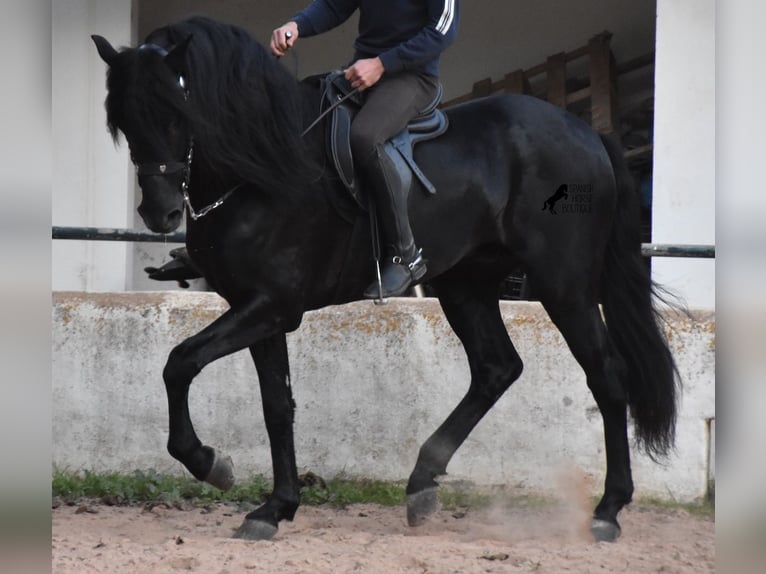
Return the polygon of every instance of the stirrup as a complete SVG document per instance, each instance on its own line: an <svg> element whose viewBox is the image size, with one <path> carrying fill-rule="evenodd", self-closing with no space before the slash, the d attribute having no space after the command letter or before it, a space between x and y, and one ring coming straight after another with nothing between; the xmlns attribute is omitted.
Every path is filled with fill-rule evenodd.
<svg viewBox="0 0 766 574"><path fill-rule="evenodd" d="M401 296L411 287L419 281L427 273L426 262L422 255L422 250L418 250L411 261L407 262L400 256L393 256L386 264L381 272L376 260L377 277L375 282L368 286L363 295L366 298L375 300L376 304L385 304L385 297ZM384 289L384 277L388 279L389 285Z"/></svg>
<svg viewBox="0 0 766 574"><path fill-rule="evenodd" d="M392 256L392 263L399 265L406 265L412 275L414 270L421 264L424 264L424 260L422 256L422 249L418 249L415 254L415 256L411 262L405 263L403 258L398 255Z"/></svg>

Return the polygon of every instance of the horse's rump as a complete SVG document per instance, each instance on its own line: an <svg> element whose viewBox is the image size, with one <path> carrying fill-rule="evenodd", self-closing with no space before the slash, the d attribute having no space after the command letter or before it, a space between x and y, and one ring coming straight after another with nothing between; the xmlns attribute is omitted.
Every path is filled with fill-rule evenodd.
<svg viewBox="0 0 766 574"><path fill-rule="evenodd" d="M583 251L603 254L616 202L616 187L610 160L599 135L572 114L531 96L508 94L479 99L445 109L450 122L449 131L439 138L419 145L415 151L416 160L437 188L437 195L430 196L416 184L410 196L410 215L414 232L435 268L446 266L481 246L493 245L507 251L508 267L529 265L540 259L565 258ZM539 207L564 184L576 189L578 206L557 217Z"/></svg>

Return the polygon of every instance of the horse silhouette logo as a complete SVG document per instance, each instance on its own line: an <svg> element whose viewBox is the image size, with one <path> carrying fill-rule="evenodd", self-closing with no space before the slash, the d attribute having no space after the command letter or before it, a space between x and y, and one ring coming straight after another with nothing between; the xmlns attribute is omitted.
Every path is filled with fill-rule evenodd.
<svg viewBox="0 0 766 574"><path fill-rule="evenodd" d="M568 198L568 188L567 184L562 184L556 191L555 193L545 200L542 210L548 209L552 214L557 214L555 208L555 204L560 200Z"/></svg>

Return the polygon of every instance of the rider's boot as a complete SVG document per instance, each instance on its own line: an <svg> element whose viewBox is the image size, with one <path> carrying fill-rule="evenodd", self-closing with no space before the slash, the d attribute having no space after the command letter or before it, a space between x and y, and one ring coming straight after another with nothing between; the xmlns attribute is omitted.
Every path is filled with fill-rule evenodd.
<svg viewBox="0 0 766 574"><path fill-rule="evenodd" d="M383 146L376 146L375 155L366 167L365 179L377 212L388 249L381 271L381 290L376 279L364 292L363 297L371 299L401 296L427 273L426 265L421 250L416 248L407 213L407 189L402 189L396 168L383 150Z"/></svg>

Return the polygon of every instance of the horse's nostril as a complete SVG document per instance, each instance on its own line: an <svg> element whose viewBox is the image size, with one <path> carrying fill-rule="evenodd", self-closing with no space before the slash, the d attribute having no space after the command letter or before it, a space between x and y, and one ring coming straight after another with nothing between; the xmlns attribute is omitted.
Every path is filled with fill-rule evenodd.
<svg viewBox="0 0 766 574"><path fill-rule="evenodd" d="M181 219L182 215L182 211L178 209L171 211L168 217L168 221L169 221L173 222Z"/></svg>

